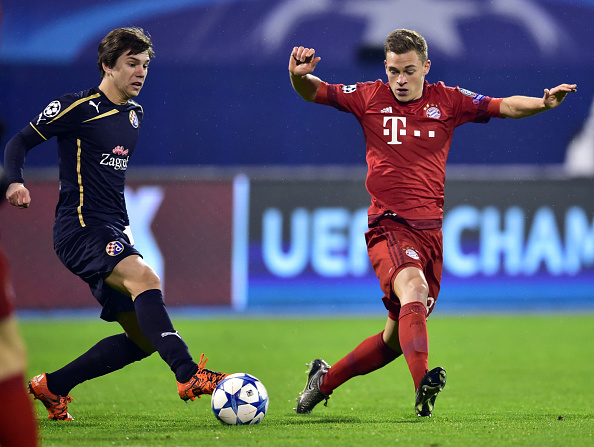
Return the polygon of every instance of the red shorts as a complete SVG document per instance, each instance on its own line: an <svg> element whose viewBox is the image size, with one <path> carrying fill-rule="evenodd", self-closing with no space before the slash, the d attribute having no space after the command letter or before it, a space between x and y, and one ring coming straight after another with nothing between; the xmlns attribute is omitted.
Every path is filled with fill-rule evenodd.
<svg viewBox="0 0 594 447"><path fill-rule="evenodd" d="M392 288L395 276L404 268L412 266L420 269L424 274L429 288L427 305L428 315L432 312L439 293L443 262L443 245L441 228L425 230L417 230L403 223L387 219L383 219L378 226L372 228L365 234L369 257L374 270L380 281L380 286L385 295L383 299L386 308L393 317L398 317L400 309L400 303Z"/></svg>

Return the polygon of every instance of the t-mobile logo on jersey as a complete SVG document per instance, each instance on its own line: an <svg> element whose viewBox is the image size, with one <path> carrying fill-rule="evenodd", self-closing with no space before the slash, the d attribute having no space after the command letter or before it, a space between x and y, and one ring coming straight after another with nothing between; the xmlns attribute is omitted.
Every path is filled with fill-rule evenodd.
<svg viewBox="0 0 594 447"><path fill-rule="evenodd" d="M391 136L391 140L387 144L402 144L402 141L399 141L398 136L405 136L409 134L407 128L407 121L406 117L385 116L383 121L384 131L384 135ZM421 137L422 135L420 130L412 130L410 134L415 137ZM435 137L435 131L427 131L427 135L430 139Z"/></svg>

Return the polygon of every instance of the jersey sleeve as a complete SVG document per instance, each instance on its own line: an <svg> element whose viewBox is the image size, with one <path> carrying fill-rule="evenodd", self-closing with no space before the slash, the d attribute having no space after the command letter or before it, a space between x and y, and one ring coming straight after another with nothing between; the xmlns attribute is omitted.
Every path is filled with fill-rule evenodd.
<svg viewBox="0 0 594 447"><path fill-rule="evenodd" d="M315 101L317 103L331 106L341 111L353 114L359 118L364 114L366 107L366 103L370 92L378 81L374 83L371 82L359 83L351 85L337 84L330 84L322 81L317 93Z"/></svg>
<svg viewBox="0 0 594 447"><path fill-rule="evenodd" d="M8 184L15 183L24 183L24 176L23 172L26 155L29 150L46 140L30 125L28 125L15 135L6 145L4 157L4 165Z"/></svg>
<svg viewBox="0 0 594 447"><path fill-rule="evenodd" d="M80 99L74 94L68 94L50 102L41 113L37 116L8 142L5 150L4 161L6 173L9 183L24 183L23 172L26 154L29 150L54 136L65 135L78 127L80 119L77 119L76 106L86 99Z"/></svg>
<svg viewBox="0 0 594 447"><path fill-rule="evenodd" d="M39 134L44 140L48 140L52 137L67 134L78 128L79 123L77 119L77 106L82 102L86 101L88 98L79 98L73 94L67 94L58 99L51 101L41 113L36 118L31 121L31 125Z"/></svg>
<svg viewBox="0 0 594 447"><path fill-rule="evenodd" d="M450 93L457 105L457 126L467 122L486 123L492 118L503 118L500 111L501 98L494 98L480 94L458 87L454 88L450 88Z"/></svg>

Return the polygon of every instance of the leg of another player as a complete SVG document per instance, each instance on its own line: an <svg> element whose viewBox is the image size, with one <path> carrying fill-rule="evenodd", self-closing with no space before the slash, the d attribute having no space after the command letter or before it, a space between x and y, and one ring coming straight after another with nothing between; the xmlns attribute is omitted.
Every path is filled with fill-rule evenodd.
<svg viewBox="0 0 594 447"><path fill-rule="evenodd" d="M426 305L428 294L428 285L423 273L418 267L406 267L397 274L393 284L394 292L399 299L401 306L398 322L398 331L399 341L414 382L415 390L418 388L419 384L428 370L428 337L426 321L427 313Z"/></svg>
<svg viewBox="0 0 594 447"><path fill-rule="evenodd" d="M138 255L133 255L123 259L105 280L108 285L131 296L134 302L138 327L174 373L178 382L185 383L198 371L198 364L194 362L186 344L174 328L164 304L160 279L153 269Z"/></svg>
<svg viewBox="0 0 594 447"><path fill-rule="evenodd" d="M0 318L0 369L0 394L2 398L2 406L0 406L0 445L7 447L38 447L38 430L33 408L29 397L24 386L25 382L24 374L25 364L25 348L17 327L14 315L10 314L4 318ZM3 314L2 307L7 304L0 290L0 314ZM4 286L0 280L0 289Z"/></svg>
<svg viewBox="0 0 594 447"><path fill-rule="evenodd" d="M0 248L0 396L2 396L2 404L0 408L0 445L6 447L38 447L38 429L33 407L25 388L26 350L24 342L19 332L18 324L14 313L13 290L9 276L8 263L1 247ZM4 190L0 187L0 194L4 194ZM2 182L2 175L0 171L0 185Z"/></svg>

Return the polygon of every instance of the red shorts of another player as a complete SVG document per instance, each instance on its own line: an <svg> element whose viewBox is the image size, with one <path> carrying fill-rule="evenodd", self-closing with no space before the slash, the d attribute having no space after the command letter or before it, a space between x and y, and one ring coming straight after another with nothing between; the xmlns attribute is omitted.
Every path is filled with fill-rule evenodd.
<svg viewBox="0 0 594 447"><path fill-rule="evenodd" d="M382 219L377 226L371 228L365 233L369 257L374 270L380 281L380 286L385 295L383 299L384 304L389 313L390 318L397 320L400 309L400 303L392 288L393 282L397 274L406 267L418 267L424 274L429 287L427 307L429 316L433 309L439 293L443 262L443 245L441 228L422 230L415 229L405 224L388 219Z"/></svg>

